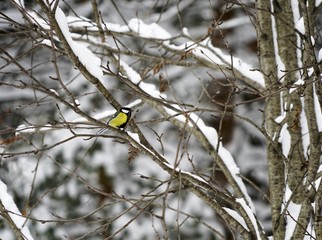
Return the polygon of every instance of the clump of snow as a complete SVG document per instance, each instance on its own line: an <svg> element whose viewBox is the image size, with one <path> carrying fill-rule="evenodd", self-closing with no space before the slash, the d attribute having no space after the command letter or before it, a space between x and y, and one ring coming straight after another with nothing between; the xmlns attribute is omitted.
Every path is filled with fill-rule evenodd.
<svg viewBox="0 0 322 240"><path fill-rule="evenodd" d="M257 222L252 210L249 207L243 198L238 198L237 197L236 202L240 204L246 212L248 216L252 223L252 225L254 228L256 232L257 239L261 239L260 234L260 232L258 228Z"/></svg>
<svg viewBox="0 0 322 240"><path fill-rule="evenodd" d="M133 138L136 142L140 143L139 135L137 133L127 132L130 137Z"/></svg>
<svg viewBox="0 0 322 240"><path fill-rule="evenodd" d="M10 194L7 191L7 187L0 179L0 202L1 202L8 213L11 219L15 225L21 232L26 240L32 240L33 238L29 230L26 226L25 223L26 219L24 218L19 210Z"/></svg>
<svg viewBox="0 0 322 240"><path fill-rule="evenodd" d="M141 80L142 79L140 75L132 68L126 63L123 60L119 59L119 63L120 65L123 69L126 75L134 84L138 84Z"/></svg>
<svg viewBox="0 0 322 240"><path fill-rule="evenodd" d="M187 120L185 116L182 115L184 114L178 114L178 112L174 110L169 108L165 108L166 112L171 116L175 116L173 117L181 122L186 123ZM179 110L177 111L180 111L180 108L176 105L171 105L175 108ZM192 125L188 120L187 124L191 127L192 127Z"/></svg>
<svg viewBox="0 0 322 240"><path fill-rule="evenodd" d="M298 88L298 86L304 85L305 81L304 83L303 79L299 78L294 84L295 87L291 87L289 91L291 93Z"/></svg>
<svg viewBox="0 0 322 240"><path fill-rule="evenodd" d="M21 132L26 130L27 128L28 127L24 124L20 124L22 125L17 126L15 133L16 135L21 134Z"/></svg>
<svg viewBox="0 0 322 240"><path fill-rule="evenodd" d="M88 29L89 27L89 29L94 28L92 29L98 31L96 24L91 20L83 16L79 17L73 16L67 16L66 18L69 26L72 27L80 27Z"/></svg>
<svg viewBox="0 0 322 240"><path fill-rule="evenodd" d="M289 152L291 147L291 136L287 128L287 123L285 123L282 128L280 133L279 140L277 140L281 143L282 147L283 156L288 157Z"/></svg>
<svg viewBox="0 0 322 240"><path fill-rule="evenodd" d="M59 96L58 92L54 89L49 89L49 91L53 93L58 96Z"/></svg>
<svg viewBox="0 0 322 240"><path fill-rule="evenodd" d="M304 100L304 98L303 97L299 98L301 99L302 106L302 110L300 114L300 121L302 136L302 141L303 149L304 153L308 153L310 144L310 137L308 133L309 132L307 119L305 111ZM304 154L304 155L307 159L308 155L308 154Z"/></svg>
<svg viewBox="0 0 322 240"><path fill-rule="evenodd" d="M62 10L58 7L56 10L55 15L56 20L66 40L70 46L75 55L79 58L80 61L92 75L99 79L103 78L103 72L101 68L100 67L101 63L101 59L94 55L88 48L83 45L78 43L73 40L69 31L69 30L66 17Z"/></svg>
<svg viewBox="0 0 322 240"><path fill-rule="evenodd" d="M161 98L165 99L168 97L164 94L163 94L158 90L157 89L155 85L143 82L141 76L131 67L126 63L123 60L119 59L119 63L120 65L123 69L124 73L128 79L129 79L135 84L139 84L139 86L140 88L151 96L157 98Z"/></svg>
<svg viewBox="0 0 322 240"><path fill-rule="evenodd" d="M28 16L30 16L30 19L34 22L36 26L38 26L43 29L46 30L50 30L50 26L49 26L48 22L44 21L46 20L42 18L37 14L33 11L27 11Z"/></svg>
<svg viewBox="0 0 322 240"><path fill-rule="evenodd" d="M286 238L284 239L290 239L291 235L292 237L296 226L298 222L298 219L301 208L302 205L298 204L296 204L292 201L290 201L290 197L291 198L293 193L292 192L288 185L286 185L285 190L284 199L284 203L288 203L288 204L283 206L282 211L285 211L285 209L283 208L287 207L287 211L288 213L286 216L286 235L285 233Z"/></svg>
<svg viewBox="0 0 322 240"><path fill-rule="evenodd" d="M189 36L190 37L191 36L188 30L188 28L184 27L182 28L182 32L185 36Z"/></svg>
<svg viewBox="0 0 322 240"><path fill-rule="evenodd" d="M285 119L285 113L283 116L281 115L275 118L275 122L279 124Z"/></svg>
<svg viewBox="0 0 322 240"><path fill-rule="evenodd" d="M205 125L204 121L197 115L191 112L190 117L194 123L195 122L196 124L203 133L208 140L212 145L215 149L217 146L218 140L218 136L217 132L213 127L209 127Z"/></svg>
<svg viewBox="0 0 322 240"><path fill-rule="evenodd" d="M133 18L135 19L131 19L128 24L129 27L132 31L137 33L140 37L147 38L159 39L164 40L169 39L171 38L171 34L169 33L157 24L155 23L147 24L145 23L141 20L137 18Z"/></svg>
<svg viewBox="0 0 322 240"><path fill-rule="evenodd" d="M249 231L249 230L245 221L240 215L241 214L237 214L239 213L229 208L223 207L224 210L237 221L248 231Z"/></svg>
<svg viewBox="0 0 322 240"><path fill-rule="evenodd" d="M305 33L304 21L303 17L301 17L296 24L295 28L302 34L304 35Z"/></svg>
<svg viewBox="0 0 322 240"><path fill-rule="evenodd" d="M317 61L320 62L322 61L322 47L319 51Z"/></svg>

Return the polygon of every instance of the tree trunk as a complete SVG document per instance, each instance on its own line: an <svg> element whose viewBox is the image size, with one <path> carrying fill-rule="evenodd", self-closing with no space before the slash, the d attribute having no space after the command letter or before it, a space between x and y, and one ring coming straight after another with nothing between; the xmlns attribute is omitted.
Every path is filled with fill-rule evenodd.
<svg viewBox="0 0 322 240"><path fill-rule="evenodd" d="M315 214L311 204L315 201L310 197L318 169L321 153L321 145L314 106L314 89L318 89L319 81L314 80L319 78L320 72L314 53L314 44L310 41L314 31L312 27L314 2L306 2L302 1L293 3L289 0L272 0L258 0L257 5L257 28L260 69L265 76L266 86L266 93L265 124L266 130L271 139L267 139L267 159L269 170L270 195L272 208L272 223L274 239L284 239L288 225L293 221L297 224L291 235L296 239L303 239L305 235L309 234L309 224ZM303 16L305 33L295 28L300 22L300 16ZM299 215L289 209L290 204L299 210ZM320 224L316 219L315 227ZM287 215L290 217L287 222Z"/></svg>

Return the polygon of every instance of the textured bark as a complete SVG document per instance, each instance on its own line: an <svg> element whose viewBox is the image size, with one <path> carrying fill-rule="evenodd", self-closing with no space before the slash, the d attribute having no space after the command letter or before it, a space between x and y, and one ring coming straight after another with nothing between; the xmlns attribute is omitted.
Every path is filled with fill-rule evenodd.
<svg viewBox="0 0 322 240"><path fill-rule="evenodd" d="M303 229L300 228L299 225L306 226L308 225L310 220L314 220L313 225L315 227L316 235L316 239L322 239L321 220L322 219L321 202L322 189L321 184L318 189L312 189L312 183L314 183L319 176L316 175L320 164L321 154L322 139L318 129L313 96L315 91L321 104L321 71L320 67L315 56L314 45L310 36L314 36L314 21L315 1L308 1L300 0L300 4L303 14L305 31L305 36L303 42L304 47L303 56L303 63L304 67L303 69L305 85L305 89L303 93L304 97L304 103L306 118L308 125L308 130L310 145L306 154L307 158L307 176L305 184L305 196L309 196L305 203L299 219L301 222L295 230L294 236L302 237L306 232L303 233ZM313 69L312 74L307 70L311 68ZM309 191L313 191L313 198L312 194L308 194ZM314 208L310 205L315 201Z"/></svg>
<svg viewBox="0 0 322 240"><path fill-rule="evenodd" d="M312 184L317 178L317 171L320 163L321 153L321 141L317 126L317 121L315 113L313 94L315 90L318 94L319 85L320 69L315 57L314 45L311 41L311 36L314 36L313 20L312 18L314 9L312 1L300 1L300 10L304 20L305 35L300 35L295 26L294 15L290 0L259 0L257 6L257 29L259 48L259 57L262 71L266 78L266 89L267 93L265 114L266 128L267 132L273 139L268 141L267 160L269 169L270 193L272 208L272 218L274 239L283 239L285 235L285 225L282 211L284 190L287 185L292 192L291 199L286 200L298 204L301 208L299 217L293 219L297 224L292 235L294 239L303 239L308 233L307 228L310 222L314 217L316 227L321 226L321 208L315 203L315 213L311 203L315 201L321 203L321 193L316 189L312 189ZM290 149L287 156L282 155L277 141L281 128L274 120L281 114L285 114L285 121L281 124L287 124L287 129L290 135ZM308 133L310 145L308 151L303 148L303 137ZM301 37L301 54L298 53L298 42ZM303 85L293 85L300 79L304 81ZM276 45L273 44L273 36L276 36ZM316 228L317 234L321 236L320 230ZM304 127L307 121L308 132ZM313 69L313 74L309 73L309 69Z"/></svg>
<svg viewBox="0 0 322 240"><path fill-rule="evenodd" d="M301 100L297 91L290 92L290 88L298 79L297 73L299 68L298 64L297 49L296 50L297 42L297 38L294 23L294 18L292 10L291 1L273 0L273 15L275 20L276 26L277 42L278 54L284 66L278 66L281 68L278 76L283 76L278 81L282 81L283 93L282 100L283 98L282 106L287 113L286 116L286 121L288 126L288 130L291 136L291 147L286 164L287 166L287 174L288 184L294 195L292 200L297 203L302 202L303 192L303 179L306 172L305 164L305 160L301 138L302 138L302 133L300 123L300 114L302 110Z"/></svg>
<svg viewBox="0 0 322 240"><path fill-rule="evenodd" d="M8 210L6 209L5 208L1 201L0 202L0 216L1 216L5 219L7 224L9 225L13 232L17 240L23 240L25 239L22 232L21 231L16 225L16 223L14 222L9 214Z"/></svg>
<svg viewBox="0 0 322 240"><path fill-rule="evenodd" d="M280 115L280 98L278 90L279 86L277 76L272 29L270 0L259 0L257 3L257 28L256 26L257 33L259 54L260 68L265 77L266 91L267 94L265 111L266 131L272 139L267 141L267 160L269 171L270 194L272 206L272 219L274 238L277 239L284 239L285 231L283 220L285 219L281 215L281 205L283 200L284 184L284 167L283 158L277 146L277 139L276 135L280 127L276 123L274 119Z"/></svg>

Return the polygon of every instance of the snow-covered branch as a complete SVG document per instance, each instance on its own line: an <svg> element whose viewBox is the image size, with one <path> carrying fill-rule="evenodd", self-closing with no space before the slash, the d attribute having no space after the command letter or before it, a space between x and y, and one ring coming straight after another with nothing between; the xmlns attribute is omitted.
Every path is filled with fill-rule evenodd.
<svg viewBox="0 0 322 240"><path fill-rule="evenodd" d="M26 223L26 219L21 213L17 207L12 197L8 192L7 190L7 186L0 180L0 215L7 220L7 222L10 226L15 234L16 238L20 240L32 240L34 239L31 234L28 228L25 224Z"/></svg>

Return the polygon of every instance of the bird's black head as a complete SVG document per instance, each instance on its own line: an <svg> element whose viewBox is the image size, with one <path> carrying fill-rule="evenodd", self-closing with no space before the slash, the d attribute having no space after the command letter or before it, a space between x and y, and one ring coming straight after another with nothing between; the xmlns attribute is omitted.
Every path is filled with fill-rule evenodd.
<svg viewBox="0 0 322 240"><path fill-rule="evenodd" d="M127 107L123 107L120 109L120 113L121 112L125 114L129 117L131 116L132 109Z"/></svg>

